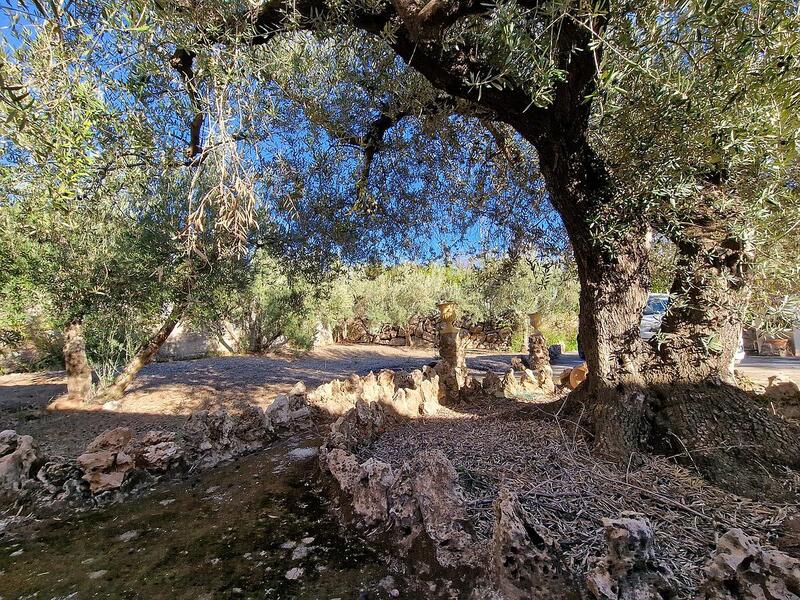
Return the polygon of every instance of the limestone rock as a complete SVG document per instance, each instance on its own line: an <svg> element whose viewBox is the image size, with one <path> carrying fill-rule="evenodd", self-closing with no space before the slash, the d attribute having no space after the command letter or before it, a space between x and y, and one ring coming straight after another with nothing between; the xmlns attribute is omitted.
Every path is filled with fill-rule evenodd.
<svg viewBox="0 0 800 600"><path fill-rule="evenodd" d="M491 548L494 572L499 590L507 600L519 600L534 598L543 600L556 599L577 600L580 596L577 586L564 564L559 547L546 530L537 523L532 522L514 495L504 488L494 504L495 522Z"/></svg>
<svg viewBox="0 0 800 600"><path fill-rule="evenodd" d="M191 464L203 467L210 467L230 458L264 447L274 438L272 424L277 422L282 431L290 429L293 423L290 398L302 401L302 397L294 396L290 397L284 396L284 400L273 413L277 421L271 422L261 409L255 406L247 407L241 415L235 416L222 409L211 411L203 410L193 412L185 424L183 433L186 454Z"/></svg>
<svg viewBox="0 0 800 600"><path fill-rule="evenodd" d="M796 382L780 373L779 374L769 377L767 386L764 392L764 396L770 403L770 407L774 412L787 419L794 420L800 420L800 388Z"/></svg>
<svg viewBox="0 0 800 600"><path fill-rule="evenodd" d="M126 427L118 427L113 429L104 431L95 438L86 448L86 452L113 451L122 451L132 438L132 433L130 429Z"/></svg>
<svg viewBox="0 0 800 600"><path fill-rule="evenodd" d="M128 446L133 434L129 428L119 427L99 434L87 447L86 451L77 458L76 462L83 472L83 479L88 482L92 493L96 493L116 489L122 486L126 476L135 466L135 462Z"/></svg>
<svg viewBox="0 0 800 600"><path fill-rule="evenodd" d="M204 410L192 412L184 427L183 434L187 455L192 463L205 467L215 465L232 456L231 449L234 444L232 434L235 425L233 420L226 410L222 409L212 411Z"/></svg>
<svg viewBox="0 0 800 600"><path fill-rule="evenodd" d="M395 373L394 383L396 388L404 388L417 389L423 380L423 374L421 370L415 369L409 373L401 371Z"/></svg>
<svg viewBox="0 0 800 600"><path fill-rule="evenodd" d="M411 463L402 469L403 476L410 477L413 494L422 519L424 530L433 543L437 560L442 566L451 567L474 563L476 558L473 552L474 540L467 530L469 521L466 511L466 506L455 468L440 449L420 452Z"/></svg>
<svg viewBox="0 0 800 600"><path fill-rule="evenodd" d="M356 405L331 425L331 432L326 442L327 448L341 448L351 451L363 445L371 443L383 429L386 419L385 409L381 403L369 403L359 398Z"/></svg>
<svg viewBox="0 0 800 600"><path fill-rule="evenodd" d="M183 463L184 455L182 448L175 442L176 436L174 432L160 431L148 431L142 438L132 442L130 452L134 458L134 463L138 467L157 472L166 472L177 467Z"/></svg>
<svg viewBox="0 0 800 600"><path fill-rule="evenodd" d="M116 450L109 449L86 452L77 458L77 463L84 473L83 479L88 482L92 493L97 493L114 489L121 487L127 473L135 467L133 458L122 449Z"/></svg>
<svg viewBox="0 0 800 600"><path fill-rule="evenodd" d="M460 391L460 396L462 401L469 401L477 398L483 395L481 381L471 375L467 375L465 379L464 384Z"/></svg>
<svg viewBox="0 0 800 600"><path fill-rule="evenodd" d="M501 384L502 382L502 389L501 387L503 397L508 398L512 398L516 396L519 392L517 382L513 370L509 370L503 378Z"/></svg>
<svg viewBox="0 0 800 600"><path fill-rule="evenodd" d="M512 370L517 371L523 372L527 368L522 358L518 357L511 357L511 366Z"/></svg>
<svg viewBox="0 0 800 600"><path fill-rule="evenodd" d="M48 502L64 502L81 501L90 494L88 484L83 478L84 473L76 463L59 457L54 457L47 460L39 470L36 477L40 484Z"/></svg>
<svg viewBox="0 0 800 600"><path fill-rule="evenodd" d="M305 397L301 395L278 395L273 402L266 410L267 427L275 430L280 433L293 432L311 427L311 412Z"/></svg>
<svg viewBox="0 0 800 600"><path fill-rule="evenodd" d="M25 435L19 435L13 430L0 431L0 494L18 492L26 482L34 478L42 460L41 452L31 436Z"/></svg>
<svg viewBox="0 0 800 600"><path fill-rule="evenodd" d="M468 531L469 522L457 474L453 466L440 450L421 452L414 460L405 462L396 473L389 465L373 458L360 464L354 454L342 448L333 448L324 453L324 463L342 490L352 502L352 507L361 525L372 528L382 525L389 527L394 537L393 543L403 552L408 552L418 537L424 534L433 548L438 562L444 567L477 566L478 554L474 549L475 541Z"/></svg>
<svg viewBox="0 0 800 600"><path fill-rule="evenodd" d="M377 381L378 385L384 388L389 389L393 391L395 387L395 372L384 368L384 370L381 370L377 377Z"/></svg>
<svg viewBox="0 0 800 600"><path fill-rule="evenodd" d="M337 417L342 415L355 406L358 397L352 392L347 389L346 382L336 379L318 387L306 397L309 405L322 414Z"/></svg>
<svg viewBox="0 0 800 600"><path fill-rule="evenodd" d="M303 396L307 394L307 389L303 381L298 381L291 389L288 394L290 396Z"/></svg>
<svg viewBox="0 0 800 600"><path fill-rule="evenodd" d="M781 372L777 374L769 377L767 386L763 394L771 399L780 399L778 400L800 398L800 386L794 381Z"/></svg>
<svg viewBox="0 0 800 600"><path fill-rule="evenodd" d="M504 382L493 371L487 371L482 383L483 392L487 395L497 397L504 397Z"/></svg>
<svg viewBox="0 0 800 600"><path fill-rule="evenodd" d="M362 384L360 393L360 397L367 402L381 402L388 403L395 393L394 378L394 372L390 371L381 371L381 377L376 376L372 371L362 379Z"/></svg>
<svg viewBox="0 0 800 600"><path fill-rule="evenodd" d="M388 521L388 490L394 482L395 477L390 465L374 459L367 460L363 465L359 463L355 456L344 450L336 448L328 452L326 463L329 470L343 491L351 497L353 510L360 518L364 525L371 527Z"/></svg>
<svg viewBox="0 0 800 600"><path fill-rule="evenodd" d="M552 379L552 369L547 365L544 367L540 368L538 372L528 369L524 370L520 379L520 386L523 392L535 394L551 394L554 390L554 385Z"/></svg>
<svg viewBox="0 0 800 600"><path fill-rule="evenodd" d="M653 546L653 531L647 520L641 515L634 513L623 513L619 519L603 519L607 551L606 556L595 560L592 568L586 575L587 586L595 598L603 600L628 600L667 599L676 597L677 587L672 574L668 567L658 561Z"/></svg>
<svg viewBox="0 0 800 600"><path fill-rule="evenodd" d="M756 538L746 536L742 530L733 528L720 538L717 547L706 568L708 579L701 587L697 600L733 600L744 599L797 600L800 596L800 561L780 551L762 547Z"/></svg>
<svg viewBox="0 0 800 600"><path fill-rule="evenodd" d="M423 374L425 375L419 387L422 397L422 402L420 407L420 411L423 415L428 416L436 414L440 408L439 397L439 376L432 370Z"/></svg>
<svg viewBox="0 0 800 600"><path fill-rule="evenodd" d="M405 388L398 388L387 407L394 415L403 418L415 418L420 415L423 399L422 393L419 389Z"/></svg>
<svg viewBox="0 0 800 600"><path fill-rule="evenodd" d="M408 553L415 541L423 532L423 518L415 494L412 482L413 476L408 463L404 463L401 467L393 485L389 491L389 517L393 527L394 542L402 555Z"/></svg>

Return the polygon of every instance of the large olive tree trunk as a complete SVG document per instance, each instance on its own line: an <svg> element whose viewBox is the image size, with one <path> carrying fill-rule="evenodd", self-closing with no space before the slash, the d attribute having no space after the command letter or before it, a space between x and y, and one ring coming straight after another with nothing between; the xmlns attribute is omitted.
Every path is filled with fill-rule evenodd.
<svg viewBox="0 0 800 600"><path fill-rule="evenodd" d="M664 320L661 338L648 343L639 338L639 323L650 285L648 266L649 226L619 210L606 219L603 210L618 203L613 183L604 166L584 140L550 146L540 144L541 167L551 193L554 206L562 216L575 256L581 285L579 330L589 369L587 381L570 397L572 406L590 428L597 451L624 464L637 464L638 453L654 450L677 458L713 481L740 494L781 496L791 493L782 487L781 467L800 468L800 428L779 419L734 384L731 367L738 340L740 318L748 295L747 247L719 226L719 220L685 228L675 240L679 250L678 265L671 291L671 308Z"/></svg>
<svg viewBox="0 0 800 600"><path fill-rule="evenodd" d="M640 448L643 433L644 391L646 384L643 369L651 354L639 336L640 313L646 301L650 280L648 266L649 228L641 218L624 219L619 215L613 215L603 224L603 207L614 201L615 189L610 175L583 135L577 135L573 139L556 144L539 143L540 165L550 191L553 204L561 215L572 245L581 286L580 299L579 333L589 371L588 378L574 397L590 420L597 448L608 455L623 461Z"/></svg>
<svg viewBox="0 0 800 600"><path fill-rule="evenodd" d="M719 216L712 224L689 224L672 237L678 251L676 270L671 288L669 309L663 320L657 347L657 352L662 362L670 366L669 379L688 382L705 380L710 377L716 377L728 383L734 383L733 368L744 313L749 299L751 275L749 269L752 258L745 241L725 229L723 217Z"/></svg>
<svg viewBox="0 0 800 600"><path fill-rule="evenodd" d="M144 342L138 351L111 384L103 391L100 400L105 401L120 399L124 394L126 389L133 381L143 367L150 363L176 326L185 312L186 304L176 304L160 328L149 338Z"/></svg>
<svg viewBox="0 0 800 600"><path fill-rule="evenodd" d="M67 386L68 400L83 403L89 399L92 391L92 371L89 365L85 347L84 330L82 321L77 319L70 322L65 329L63 350L67 380Z"/></svg>

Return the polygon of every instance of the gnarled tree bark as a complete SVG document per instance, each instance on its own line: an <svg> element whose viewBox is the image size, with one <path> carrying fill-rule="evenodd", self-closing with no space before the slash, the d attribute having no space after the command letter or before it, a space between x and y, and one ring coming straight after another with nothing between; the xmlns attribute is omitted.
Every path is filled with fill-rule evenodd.
<svg viewBox="0 0 800 600"><path fill-rule="evenodd" d="M92 390L92 371L87 358L85 344L83 322L79 319L75 319L68 324L65 330L63 351L67 378L67 386L68 400L73 402L84 403L90 398Z"/></svg>

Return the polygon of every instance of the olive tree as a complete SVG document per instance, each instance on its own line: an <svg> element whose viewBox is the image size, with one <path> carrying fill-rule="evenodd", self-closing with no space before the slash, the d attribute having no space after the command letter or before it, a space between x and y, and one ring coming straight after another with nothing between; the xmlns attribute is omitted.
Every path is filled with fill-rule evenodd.
<svg viewBox="0 0 800 600"><path fill-rule="evenodd" d="M299 30L311 30L328 39L360 40L364 35L395 54L458 108L505 127L534 148L550 201L560 216L572 246L581 285L580 336L585 341L589 378L572 400L587 403L597 449L623 460L644 446L663 447L666 439L677 436L700 468L720 482L757 490L761 464L799 466L798 431L761 411L734 387L708 385L709 377L728 382L741 301L715 302L748 294L751 256L748 233L765 211L732 211L733 207L765 199L758 190L765 184L791 201L796 194L779 167L796 159L797 68L792 59L797 46L797 12L793 2L768 0L755 3L570 1L454 2L330 3L318 0L216 10L201 3L188 10L176 10L179 19L197 26L199 34L176 39L200 53L211 44L270 46ZM672 290L676 301L664 324L662 344L645 344L638 336L639 315L650 286L648 255L653 229L675 241L679 252ZM658 117L642 129L614 116L614 108L629 118ZM387 118L375 119L378 135L386 131ZM367 162L375 148L364 143ZM651 178L653 159L662 168ZM648 135L663 123L659 138ZM737 452L723 450L736 440Z"/></svg>

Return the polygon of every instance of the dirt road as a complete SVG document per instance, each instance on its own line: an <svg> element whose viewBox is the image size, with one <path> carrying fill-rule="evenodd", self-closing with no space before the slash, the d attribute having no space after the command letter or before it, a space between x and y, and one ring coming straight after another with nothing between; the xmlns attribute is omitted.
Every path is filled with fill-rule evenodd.
<svg viewBox="0 0 800 600"><path fill-rule="evenodd" d="M126 426L140 432L155 428L178 430L192 410L220 407L236 408L247 402L267 407L277 394L288 391L295 382L302 381L310 388L336 378L343 378L352 373L362 374L383 369L408 370L419 368L436 360L436 350L370 345L337 345L316 350L296 358L273 356L216 357L189 361L156 363L145 368L124 398L115 412L72 410L44 411L51 401L65 392L64 372L25 373L0 376L0 430L9 428L34 436L47 453L73 456L80 452L91 439L108 428ZM800 382L800 359L749 357L738 368L753 381L764 383L769 375L782 372ZM512 353L473 351L468 356L469 367L475 375L490 370L501 374L509 369ZM577 354L564 354L553 366L555 378L565 369L581 362Z"/></svg>

